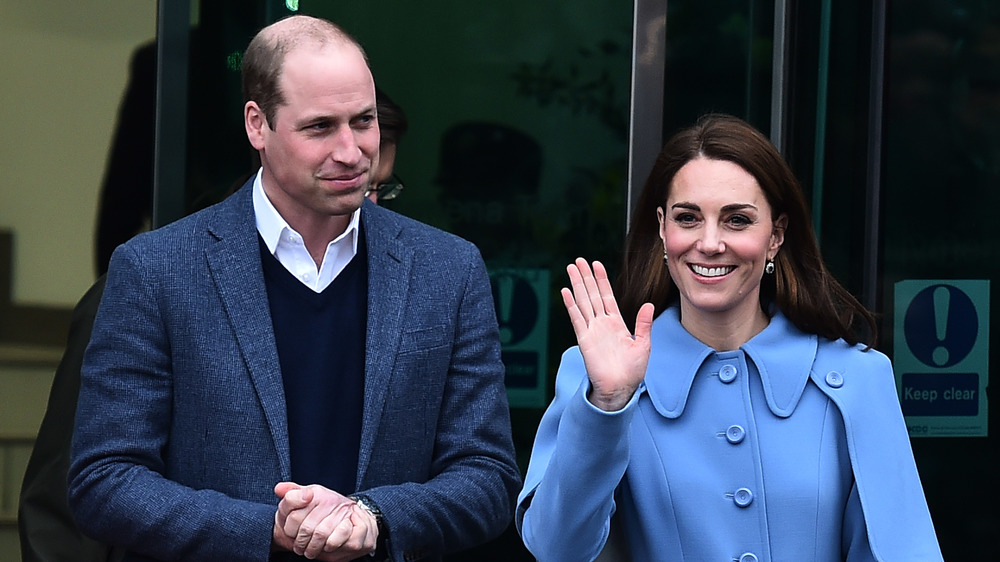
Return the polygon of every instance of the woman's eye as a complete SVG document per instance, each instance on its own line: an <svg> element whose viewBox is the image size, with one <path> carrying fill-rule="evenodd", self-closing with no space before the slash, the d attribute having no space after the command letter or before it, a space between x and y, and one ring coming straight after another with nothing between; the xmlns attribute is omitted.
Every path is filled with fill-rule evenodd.
<svg viewBox="0 0 1000 562"><path fill-rule="evenodd" d="M697 218L693 213L679 213L674 217L674 221L680 224L690 224L696 222Z"/></svg>
<svg viewBox="0 0 1000 562"><path fill-rule="evenodd" d="M740 228L744 228L749 225L753 224L753 220L746 216L742 215L733 215L727 220L733 227Z"/></svg>

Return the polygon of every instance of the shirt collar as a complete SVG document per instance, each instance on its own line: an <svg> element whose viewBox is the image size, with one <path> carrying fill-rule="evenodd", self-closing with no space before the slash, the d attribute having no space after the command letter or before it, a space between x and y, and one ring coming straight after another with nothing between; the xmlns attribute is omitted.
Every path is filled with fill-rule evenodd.
<svg viewBox="0 0 1000 562"><path fill-rule="evenodd" d="M768 406L775 415L785 417L791 415L808 381L817 348L817 336L800 332L779 310L773 315L768 326L739 349L746 354L748 362L752 362L761 378ZM688 333L680 323L679 308L675 306L664 311L653 323L651 337L652 349L646 378L643 384L655 407L664 417L675 418L682 414L695 377L705 360L717 352Z"/></svg>
<svg viewBox="0 0 1000 562"><path fill-rule="evenodd" d="M264 191L262 184L262 167L256 175L253 184L253 204L257 229L266 246L271 254L275 253L282 234L287 230L299 235L280 214L272 204ZM350 235L352 249L351 256L357 253L358 233L360 213L360 208L352 213L351 219L346 230L330 244L337 242Z"/></svg>

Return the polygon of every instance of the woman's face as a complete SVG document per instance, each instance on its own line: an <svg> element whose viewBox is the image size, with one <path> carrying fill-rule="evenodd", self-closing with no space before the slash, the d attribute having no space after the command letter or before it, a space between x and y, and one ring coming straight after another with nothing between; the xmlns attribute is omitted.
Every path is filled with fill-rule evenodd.
<svg viewBox="0 0 1000 562"><path fill-rule="evenodd" d="M760 284L766 260L774 258L782 244L787 218L783 215L775 221L764 193L753 176L733 162L700 157L685 164L674 177L664 207L657 209L660 236L668 259L668 269L680 295L682 317L692 314L721 315L735 315L732 320L750 319L760 312Z"/></svg>

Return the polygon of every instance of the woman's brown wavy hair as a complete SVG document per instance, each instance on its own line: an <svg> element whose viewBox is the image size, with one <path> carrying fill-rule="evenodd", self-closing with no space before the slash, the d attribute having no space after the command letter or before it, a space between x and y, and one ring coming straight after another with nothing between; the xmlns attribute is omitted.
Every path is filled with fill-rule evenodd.
<svg viewBox="0 0 1000 562"><path fill-rule="evenodd" d="M656 209L665 205L674 176L683 165L698 157L735 163L752 175L763 190L775 219L783 214L789 217L783 244L775 259L775 274L765 274L761 282L761 308L770 315L772 303L800 330L832 340L842 338L852 345L863 342L872 347L877 336L877 326L873 315L830 274L821 257L801 187L781 155L765 136L741 119L725 114L708 114L699 119L695 125L676 134L663 147L638 199L626 241L622 269L617 281L616 292L623 317L631 326L641 305L648 301L655 305L657 315L669 306L678 302L679 294L663 262L663 246L660 238Z"/></svg>

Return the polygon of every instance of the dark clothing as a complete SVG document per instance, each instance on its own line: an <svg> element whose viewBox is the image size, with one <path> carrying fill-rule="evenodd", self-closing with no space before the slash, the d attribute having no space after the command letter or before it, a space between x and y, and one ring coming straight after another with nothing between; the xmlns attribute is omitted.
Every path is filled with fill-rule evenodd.
<svg viewBox="0 0 1000 562"><path fill-rule="evenodd" d="M38 433L27 467L21 489L18 517L22 562L102 562L121 558L111 548L83 536L75 526L67 503L67 474L71 441L80 383L80 368L104 287L105 279L102 275L75 306L65 352L55 374L45 415Z"/></svg>
<svg viewBox="0 0 1000 562"><path fill-rule="evenodd" d="M261 256L285 393L288 422L292 481L300 483L321 484L333 490L354 491L356 484L364 389L365 335L361 327L367 325L367 255L363 241L359 242L358 253L328 287L318 294L301 283L272 255L261 239Z"/></svg>

